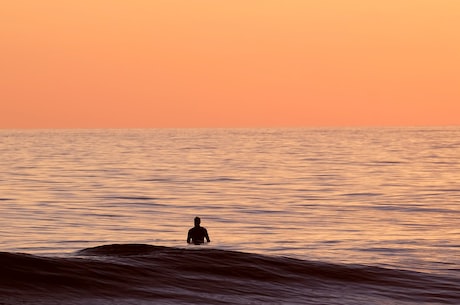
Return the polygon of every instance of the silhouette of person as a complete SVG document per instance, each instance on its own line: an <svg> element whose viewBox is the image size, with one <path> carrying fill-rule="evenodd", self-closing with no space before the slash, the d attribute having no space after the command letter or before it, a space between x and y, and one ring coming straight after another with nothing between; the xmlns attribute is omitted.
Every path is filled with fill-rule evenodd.
<svg viewBox="0 0 460 305"><path fill-rule="evenodd" d="M207 231L206 228L200 226L201 220L199 217L195 217L194 222L195 226L188 231L187 242L188 244L192 243L196 245L203 244L205 237L207 242L211 242Z"/></svg>

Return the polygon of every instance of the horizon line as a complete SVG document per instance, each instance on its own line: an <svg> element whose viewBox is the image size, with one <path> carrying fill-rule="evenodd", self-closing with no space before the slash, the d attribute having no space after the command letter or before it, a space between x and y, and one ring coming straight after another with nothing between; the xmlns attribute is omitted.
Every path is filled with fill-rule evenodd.
<svg viewBox="0 0 460 305"><path fill-rule="evenodd" d="M336 129L367 128L371 129L376 128L453 128L460 127L460 124L426 125L419 125L413 124L415 125L315 125L293 126L186 126L175 126L139 127L131 127L127 126L121 127L70 127L0 127L0 130L91 130L114 129L112 130L121 129L309 129L332 128Z"/></svg>

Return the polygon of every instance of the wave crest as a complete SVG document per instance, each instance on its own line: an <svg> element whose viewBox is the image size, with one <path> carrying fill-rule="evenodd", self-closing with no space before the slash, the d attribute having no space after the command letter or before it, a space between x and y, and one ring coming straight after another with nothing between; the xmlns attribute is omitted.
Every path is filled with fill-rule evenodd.
<svg viewBox="0 0 460 305"><path fill-rule="evenodd" d="M65 298L67 303L84 298L88 301L102 298L133 299L144 301L161 300L178 304L262 303L285 302L295 304L317 304L319 299L324 304L343 304L359 302L379 304L390 300L419 304L425 302L443 304L457 304L460 299L460 286L457 279L414 272L359 265L335 264L214 249L187 249L138 244L116 244L84 249L69 257L44 257L14 253L0 253L1 276L0 281L0 294L9 296L10 304L26 303L39 295L44 299Z"/></svg>

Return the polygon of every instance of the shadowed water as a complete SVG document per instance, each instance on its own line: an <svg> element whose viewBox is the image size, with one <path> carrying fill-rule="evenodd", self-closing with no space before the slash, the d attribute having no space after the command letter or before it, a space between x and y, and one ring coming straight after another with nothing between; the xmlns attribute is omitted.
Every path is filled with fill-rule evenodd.
<svg viewBox="0 0 460 305"><path fill-rule="evenodd" d="M21 254L0 253L0 262L3 266L0 281L0 294L8 304L57 304L89 304L319 304L458 304L460 297L460 286L455 278L437 276L401 270L395 270L359 265L342 265L285 258L205 248L199 249L180 249L138 244L108 245L80 250L75 257L61 258L40 257Z"/></svg>

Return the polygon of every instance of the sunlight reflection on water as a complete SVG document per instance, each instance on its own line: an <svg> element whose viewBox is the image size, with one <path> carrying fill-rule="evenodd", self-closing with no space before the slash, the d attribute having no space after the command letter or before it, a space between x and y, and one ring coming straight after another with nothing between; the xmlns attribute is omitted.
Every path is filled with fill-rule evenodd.
<svg viewBox="0 0 460 305"><path fill-rule="evenodd" d="M140 243L184 247L186 230L192 226L194 215L200 215L213 240L210 246L219 248L333 261L376 264L389 264L411 269L435 269L446 263L445 268L459 268L460 246L460 164L460 128L406 128L358 129L195 129L109 130L0 130L1 171L2 175L0 188L1 232L0 246L2 250L35 253L67 253L86 247L109 243Z"/></svg>

